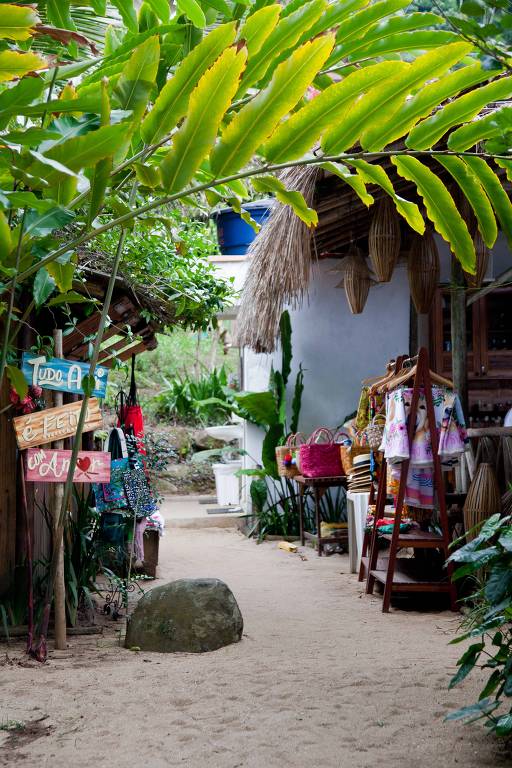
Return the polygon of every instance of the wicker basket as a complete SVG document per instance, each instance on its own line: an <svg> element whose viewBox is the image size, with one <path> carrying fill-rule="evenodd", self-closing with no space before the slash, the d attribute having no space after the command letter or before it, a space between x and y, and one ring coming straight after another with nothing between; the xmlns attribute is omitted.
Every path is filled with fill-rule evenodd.
<svg viewBox="0 0 512 768"><path fill-rule="evenodd" d="M301 445L299 449L301 474L305 477L337 477L343 475L343 470L339 448L341 447L334 441L334 437L331 431L326 428L319 428L310 436L305 444ZM326 442L319 442L323 439Z"/></svg>
<svg viewBox="0 0 512 768"><path fill-rule="evenodd" d="M359 314L363 312L372 282L370 272L362 252L357 246L352 245L349 250L347 255L344 260L344 272L343 285L345 292L352 314Z"/></svg>
<svg viewBox="0 0 512 768"><path fill-rule="evenodd" d="M275 451L277 466L277 470L280 477L291 479L300 474L300 470L298 464L298 449L301 443L305 441L304 435L297 433L289 436L285 445L276 447Z"/></svg>
<svg viewBox="0 0 512 768"><path fill-rule="evenodd" d="M430 311L436 288L438 284L440 267L438 250L431 230L427 230L423 236L417 235L414 239L408 258L408 276L411 295L417 312L424 315Z"/></svg>
<svg viewBox="0 0 512 768"><path fill-rule="evenodd" d="M369 229L369 255L372 267L378 282L385 283L390 281L399 255L401 242L400 233L400 225L395 206L387 194L379 203Z"/></svg>
<svg viewBox="0 0 512 768"><path fill-rule="evenodd" d="M473 240L475 249L476 259L476 273L472 274L465 272L466 281L469 287L477 289L481 287L486 274L489 262L489 251L483 240L479 231L477 231Z"/></svg>
<svg viewBox="0 0 512 768"><path fill-rule="evenodd" d="M468 491L463 510L464 514L464 523L466 534L466 538L468 541L474 538L478 533L478 531L471 531L475 526L492 516L492 515L501 511L501 498L495 472L492 465L487 463L481 463L478 467Z"/></svg>

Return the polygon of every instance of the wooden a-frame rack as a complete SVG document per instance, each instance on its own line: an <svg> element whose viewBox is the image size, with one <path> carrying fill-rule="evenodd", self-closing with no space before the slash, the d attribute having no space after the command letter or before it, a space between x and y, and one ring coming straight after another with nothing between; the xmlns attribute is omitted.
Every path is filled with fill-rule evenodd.
<svg viewBox="0 0 512 768"><path fill-rule="evenodd" d="M379 480L374 523L370 545L370 554L366 566L367 577L366 592L372 595L376 580L384 585L384 592L382 608L383 612L389 611L392 594L408 592L441 592L449 594L451 610L456 611L456 591L451 579L451 567L445 568L440 578L435 580L425 571L424 564L413 558L397 558L398 551L403 548L424 549L440 549L444 556L444 563L448 559L450 539L445 492L440 458L438 452L438 438L432 394L432 382L429 367L428 354L426 348L420 348L418 355L408 422L408 439L411 446L414 437L420 392L423 387L430 431L434 468L434 490L437 494L441 534L419 531L400 533L400 526L404 504L407 475L410 463L408 459L401 462L401 474L395 512L395 521L392 534L378 536L377 521L384 517L387 494L387 461L383 459ZM379 537L390 542L388 557L379 557L378 542ZM396 369L402 363L404 358L398 358Z"/></svg>

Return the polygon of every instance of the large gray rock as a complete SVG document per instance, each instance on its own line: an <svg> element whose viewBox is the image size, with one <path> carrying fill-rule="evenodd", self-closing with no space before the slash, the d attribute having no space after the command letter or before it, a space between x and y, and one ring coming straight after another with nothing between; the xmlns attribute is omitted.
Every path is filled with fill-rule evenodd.
<svg viewBox="0 0 512 768"><path fill-rule="evenodd" d="M198 652L211 651L241 640L243 628L243 619L234 595L225 583L217 579L182 579L155 588L146 593L138 603L128 625L125 644L127 648L137 647L145 651L168 652Z"/></svg>

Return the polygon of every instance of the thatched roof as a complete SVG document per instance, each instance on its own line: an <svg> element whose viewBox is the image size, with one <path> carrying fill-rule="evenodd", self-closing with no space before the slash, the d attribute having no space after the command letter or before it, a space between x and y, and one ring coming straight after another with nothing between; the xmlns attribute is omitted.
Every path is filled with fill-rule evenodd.
<svg viewBox="0 0 512 768"><path fill-rule="evenodd" d="M368 208L345 182L336 176L314 167L298 167L286 171L281 177L287 187L302 192L308 204L316 209L319 221L317 227L309 230L288 207L276 203L269 218L251 245L248 254L251 260L238 314L237 343L259 352L274 352L279 332L279 319L285 306L300 306L308 291L313 261L324 258L344 258L351 244L355 243L368 255L368 231L378 203L387 194L379 187L370 184L368 190L376 202ZM424 207L415 185L399 176L387 155L378 162L386 171L398 195L418 204L422 211ZM400 217L402 252L407 253L411 245L412 231ZM457 195L451 178L443 168L433 160L429 163L438 177ZM499 176L505 175L500 169L494 169Z"/></svg>

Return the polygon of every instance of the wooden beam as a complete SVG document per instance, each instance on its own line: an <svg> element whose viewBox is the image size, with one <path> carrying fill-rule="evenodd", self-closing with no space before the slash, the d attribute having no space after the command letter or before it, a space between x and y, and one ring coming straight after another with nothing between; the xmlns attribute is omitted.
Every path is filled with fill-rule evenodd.
<svg viewBox="0 0 512 768"><path fill-rule="evenodd" d="M451 334L452 356L452 367L454 387L459 396L464 413L468 412L467 356L466 337L466 292L464 274L459 261L452 255L452 289L450 294L451 298Z"/></svg>
<svg viewBox="0 0 512 768"><path fill-rule="evenodd" d="M11 422L11 414L6 411L0 415L0 597L12 587L15 571L17 500L16 496L17 452L14 432ZM9 388L6 377L0 391L0 409L9 405Z"/></svg>
<svg viewBox="0 0 512 768"><path fill-rule="evenodd" d="M484 287L468 296L466 303L468 307L497 288L508 282L512 281L512 268L509 268L501 273L495 280Z"/></svg>

